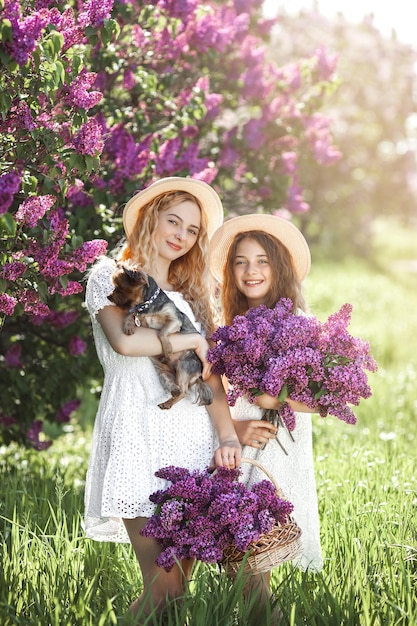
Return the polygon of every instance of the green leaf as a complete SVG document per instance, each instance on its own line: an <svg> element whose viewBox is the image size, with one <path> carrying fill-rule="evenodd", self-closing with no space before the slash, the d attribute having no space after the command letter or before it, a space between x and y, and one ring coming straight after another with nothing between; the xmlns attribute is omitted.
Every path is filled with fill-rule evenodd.
<svg viewBox="0 0 417 626"><path fill-rule="evenodd" d="M82 236L76 235L74 234L71 239L71 244L74 250L75 249L76 249L82 245L84 241Z"/></svg>
<svg viewBox="0 0 417 626"><path fill-rule="evenodd" d="M53 48L56 55L59 53L63 46L65 41L63 35L57 31L53 31L50 36L53 44Z"/></svg>
<svg viewBox="0 0 417 626"><path fill-rule="evenodd" d="M35 192L37 188L38 184L38 181L36 177L32 175L28 175L24 177L22 187L23 190L26 195L30 195L30 194Z"/></svg>
<svg viewBox="0 0 417 626"><path fill-rule="evenodd" d="M321 388L314 396L317 401L319 399L328 392L327 391L325 388Z"/></svg>
<svg viewBox="0 0 417 626"><path fill-rule="evenodd" d="M38 283L37 288L39 294L42 300L44 301L47 299L48 295L48 287L46 283L47 282L42 281Z"/></svg>
<svg viewBox="0 0 417 626"><path fill-rule="evenodd" d="M65 70L64 66L61 61L56 61L54 65L55 65L54 73L56 81L56 84L59 85L59 84L63 85L65 81Z"/></svg>
<svg viewBox="0 0 417 626"><path fill-rule="evenodd" d="M59 281L61 285L64 289L66 289L68 284L69 280L67 276L60 276L59 279Z"/></svg>
<svg viewBox="0 0 417 626"><path fill-rule="evenodd" d="M278 395L278 399L280 402L284 402L287 398L289 394L288 386L285 383L281 389Z"/></svg>
<svg viewBox="0 0 417 626"><path fill-rule="evenodd" d="M255 396L259 396L263 394L263 392L258 388L250 388L249 390L251 394Z"/></svg>
<svg viewBox="0 0 417 626"><path fill-rule="evenodd" d="M2 42L13 41L13 33L11 24L10 20L5 18L4 20L3 18L1 23L0 30L0 37Z"/></svg>
<svg viewBox="0 0 417 626"><path fill-rule="evenodd" d="M9 235L14 236L16 232L17 226L16 222L11 214L6 212L0 218L0 223L2 227L2 230L5 230Z"/></svg>

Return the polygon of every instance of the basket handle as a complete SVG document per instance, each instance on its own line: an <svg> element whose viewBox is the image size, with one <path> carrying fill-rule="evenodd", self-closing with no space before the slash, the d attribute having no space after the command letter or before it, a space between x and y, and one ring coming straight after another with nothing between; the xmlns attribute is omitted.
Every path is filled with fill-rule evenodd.
<svg viewBox="0 0 417 626"><path fill-rule="evenodd" d="M276 490L278 496L282 499L286 499L284 494L282 490L279 486L274 476L257 460L246 457L241 457L241 463L248 463L255 466L266 474L266 475L273 484Z"/></svg>
<svg viewBox="0 0 417 626"><path fill-rule="evenodd" d="M241 463L248 463L257 467L266 474L266 475L273 484L275 488L277 494L280 499L287 500L282 490L279 486L274 476L257 460L246 457L241 457ZM212 474L215 475L217 471L217 467Z"/></svg>

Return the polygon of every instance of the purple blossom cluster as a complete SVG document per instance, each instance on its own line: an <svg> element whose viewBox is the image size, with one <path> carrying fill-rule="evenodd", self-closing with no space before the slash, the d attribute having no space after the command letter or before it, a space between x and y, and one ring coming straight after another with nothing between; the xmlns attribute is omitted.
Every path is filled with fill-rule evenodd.
<svg viewBox="0 0 417 626"><path fill-rule="evenodd" d="M6 42L5 47L17 63L21 66L25 65L35 48L44 28L50 23L50 14L49 10L41 8L35 13L23 17L20 13L20 2L17 0L7 0L3 9L3 17L10 20L12 31L12 42Z"/></svg>
<svg viewBox="0 0 417 626"><path fill-rule="evenodd" d="M67 100L70 105L88 110L95 106L102 99L103 95L100 91L89 91L95 82L96 78L96 74L92 72L87 72L83 69L82 72L74 79L69 88Z"/></svg>
<svg viewBox="0 0 417 626"><path fill-rule="evenodd" d="M70 339L68 349L70 354L75 357L80 356L84 353L87 347L86 343L78 336L77 335L73 335Z"/></svg>
<svg viewBox="0 0 417 626"><path fill-rule="evenodd" d="M56 421L60 423L68 423L70 419L71 413L77 410L81 403L79 399L74 399L67 402L57 410L55 417Z"/></svg>
<svg viewBox="0 0 417 626"><path fill-rule="evenodd" d="M25 336L27 323L61 328L70 323L61 309L75 305L60 300L84 290L78 274L106 250L106 242L97 239L78 246L79 236L88 238L95 232L106 232L113 240L120 225L111 216L136 189L147 186L155 176L186 175L213 184L218 174L235 181L245 199L253 205L265 202L265 209L272 209L272 199L291 183L288 207L295 211L306 208L298 181L299 154L305 138L323 164L332 150L328 125L315 114L315 82L330 78L336 60L321 49L305 71L296 63L282 77L277 67L267 61L265 43L274 22L256 18L263 0L241 0L203 5L196 0L153 0L149 3L107 0L81 0L63 4L52 0L3 0L1 53L4 69L0 81L0 134L4 140L6 157L0 165L0 213L4 227L5 252L0 273L4 293L0 294L0 317L14 316L20 320L5 319L5 332ZM15 350L8 355L7 373L13 386L21 363L38 378L40 370L25 348L23 360ZM85 355L80 320L67 341L70 356ZM21 404L18 421L27 425L45 409L31 400ZM43 446L39 439L40 424L35 422L31 434L36 445ZM262 185L247 184L248 172L253 172L252 180L262 180ZM240 115L239 110L254 111L253 118ZM288 131L283 135L276 125L277 118ZM219 60L224 61L220 77L215 69ZM11 407L0 406L1 412L12 415ZM228 121L217 125L216 120L223 120L225 111ZM295 155L281 160L282 152Z"/></svg>
<svg viewBox="0 0 417 626"><path fill-rule="evenodd" d="M51 195L47 195L43 196L32 196L23 201L15 214L15 219L17 223L25 225L29 228L34 228L39 220L40 220L56 201L56 197Z"/></svg>
<svg viewBox="0 0 417 626"><path fill-rule="evenodd" d="M294 410L284 401L288 398L305 404L318 412L323 418L330 414L350 424L356 423L356 417L349 405L358 405L361 398L369 398L371 394L365 370L375 372L378 366L370 353L369 342L353 337L348 331L352 310L351 304L345 304L322 324L316 317L292 314L292 300L282 298L272 310L263 305L249 310L245 316L236 316L230 326L222 326L211 336L216 346L209 352L208 359L212 364L214 373L226 376L231 386L227 395L229 404L233 406L239 396L247 396L250 402L255 402L258 394L267 393L282 400L278 413L287 428L293 430L296 424Z"/></svg>
<svg viewBox="0 0 417 626"><path fill-rule="evenodd" d="M6 212L9 208L13 201L14 194L19 190L21 182L21 175L13 171L0 175L0 215Z"/></svg>
<svg viewBox="0 0 417 626"><path fill-rule="evenodd" d="M94 118L90 118L81 128L73 140L73 145L78 153L93 156L101 154L104 146L104 141L102 135L102 128L98 121Z"/></svg>
<svg viewBox="0 0 417 626"><path fill-rule="evenodd" d="M155 475L173 483L165 489L157 491L150 496L150 500L157 505L155 514L149 519L141 534L156 539L161 545L163 549L156 561L157 565L169 571L178 559L194 558L207 563L221 562L226 548L233 545L243 552L247 550L251 542L256 541L264 534L270 532L276 523L284 524L293 509L293 505L276 494L275 486L269 480L264 480L248 488L238 480L241 473L240 469L230 470L223 467L218 468L216 474L210 474L209 470L201 471L191 471L185 468L170 466L159 470Z"/></svg>

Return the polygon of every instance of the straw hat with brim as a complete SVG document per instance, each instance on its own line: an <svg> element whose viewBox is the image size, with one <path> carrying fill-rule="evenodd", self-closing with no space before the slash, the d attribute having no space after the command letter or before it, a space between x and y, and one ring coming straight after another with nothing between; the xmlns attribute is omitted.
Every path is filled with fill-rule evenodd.
<svg viewBox="0 0 417 626"><path fill-rule="evenodd" d="M211 271L216 279L221 283L223 279L223 270L231 244L237 234L250 231L263 231L276 237L288 250L292 257L296 273L300 281L304 280L310 270L311 262L310 250L304 237L297 227L290 222L282 218L267 214L250 214L236 217L226 221L220 226L211 239L210 246L210 261Z"/></svg>
<svg viewBox="0 0 417 626"><path fill-rule="evenodd" d="M224 215L221 201L215 190L206 183L202 181L190 178L182 177L166 177L155 182L145 189L134 195L127 203L123 212L123 223L126 235L129 236L133 229L137 219L138 213L143 206L162 194L174 191L184 191L189 193L196 197L200 203L206 219L208 237L211 238L217 228L222 224Z"/></svg>

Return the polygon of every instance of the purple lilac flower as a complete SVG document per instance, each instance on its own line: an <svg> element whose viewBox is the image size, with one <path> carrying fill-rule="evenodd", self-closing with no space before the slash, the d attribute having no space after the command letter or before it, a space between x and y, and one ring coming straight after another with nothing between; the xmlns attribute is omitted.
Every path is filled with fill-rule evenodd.
<svg viewBox="0 0 417 626"><path fill-rule="evenodd" d="M63 423L68 423L72 412L78 409L81 403L78 399L74 399L67 402L61 407L57 410L55 417L56 421Z"/></svg>
<svg viewBox="0 0 417 626"><path fill-rule="evenodd" d="M155 563L169 571L176 561L185 558L195 558L208 563L214 563L221 560L225 549L232 544L245 552L252 541L257 541L262 534L270 531L275 523L284 523L288 515L292 510L292 504L280 499L276 493L274 485L268 481L262 481L250 489L238 481L241 471L219 468L214 476L207 471L200 472L172 466L156 471L156 476L172 482L168 487L151 494L150 500L157 505L156 513L149 519L141 534L155 539L161 544L162 552Z"/></svg>
<svg viewBox="0 0 417 626"><path fill-rule="evenodd" d="M0 272L0 277L4 279L9 281L14 282L23 275L27 268L27 266L25 263L18 261L13 262L4 264Z"/></svg>
<svg viewBox="0 0 417 626"><path fill-rule="evenodd" d="M80 24L77 25L73 9L70 7L65 9L62 13L56 8L52 8L50 11L51 19L51 23L55 25L57 29L64 37L64 44L62 49L62 53L71 47L82 42L84 38L84 27Z"/></svg>
<svg viewBox="0 0 417 626"><path fill-rule="evenodd" d="M0 413L0 424L3 428L7 428L16 424L17 422L15 418L11 416L9 416L1 412Z"/></svg>
<svg viewBox="0 0 417 626"><path fill-rule="evenodd" d="M42 218L55 202L56 198L51 195L47 195L43 196L32 196L23 201L19 207L15 215L15 219L17 222L30 228L34 228L39 220Z"/></svg>
<svg viewBox="0 0 417 626"><path fill-rule="evenodd" d="M16 298L5 293L0 293L0 312L10 316L13 314L15 308L18 303L18 301Z"/></svg>
<svg viewBox="0 0 417 626"><path fill-rule="evenodd" d="M23 364L20 359L21 355L21 348L22 350L21 344L14 343L9 349L6 353L4 359L5 367L23 369Z"/></svg>
<svg viewBox="0 0 417 626"><path fill-rule="evenodd" d="M79 315L77 311L51 311L47 316L43 317L34 317L31 322L35 325L40 325L43 323L47 323L47 324L56 328L64 328L70 325L77 319Z"/></svg>
<svg viewBox="0 0 417 626"><path fill-rule="evenodd" d="M51 294L57 293L63 297L65 297L83 292L83 286L76 281L68 281L66 287L62 287L62 285L58 282L53 286L51 286L50 290Z"/></svg>
<svg viewBox="0 0 417 626"><path fill-rule="evenodd" d="M80 271L84 272L88 264L92 263L100 256L106 253L108 243L104 240L97 239L85 242L76 250L72 253L71 261L74 267Z"/></svg>
<svg viewBox="0 0 417 626"><path fill-rule="evenodd" d="M23 128L29 131L34 130L37 126L37 124L33 118L32 113L29 107L25 101L20 101L15 108L14 113L14 117L16 124L16 128L19 129Z"/></svg>
<svg viewBox="0 0 417 626"><path fill-rule="evenodd" d="M78 336L77 335L73 335L70 339L68 348L70 355L75 357L78 356L82 355L85 351L87 347L86 343Z"/></svg>
<svg viewBox="0 0 417 626"><path fill-rule="evenodd" d="M70 85L67 99L70 105L74 105L82 109L88 110L95 106L102 98L102 93L98 91L89 91L94 83L96 78L96 74L92 72L87 72L84 68Z"/></svg>
<svg viewBox="0 0 417 626"><path fill-rule="evenodd" d="M13 201L13 197L15 193L19 190L21 182L21 175L13 171L7 173L0 176L0 215L6 212L9 208Z"/></svg>
<svg viewBox="0 0 417 626"><path fill-rule="evenodd" d="M83 3L83 8L79 15L79 23L84 26L101 27L106 19L110 17L114 2L114 0L88 0Z"/></svg>
<svg viewBox="0 0 417 626"><path fill-rule="evenodd" d="M104 144L101 125L94 118L90 118L81 128L73 140L73 144L77 153L93 156L100 155L103 150Z"/></svg>
<svg viewBox="0 0 417 626"><path fill-rule="evenodd" d="M43 429L43 422L40 420L36 420L32 422L32 423L26 434L28 440L33 447L39 451L47 449L52 445L52 441L48 440L41 441L39 437Z"/></svg>
<svg viewBox="0 0 417 626"><path fill-rule="evenodd" d="M37 316L40 315L48 315L50 311L49 307L43 302L41 302L40 298L39 293L34 290L30 289L24 289L19 292L19 302L23 304L24 310L28 314Z"/></svg>
<svg viewBox="0 0 417 626"><path fill-rule="evenodd" d="M351 304L344 304L339 311L329 316L328 320L322 324L316 317L299 316L292 313L292 301L282 298L272 310L263 305L249 310L245 316L237 316L230 326L221 327L211 336L216 345L209 351L209 359L212 364L213 372L227 377L231 385L227 394L228 402L232 407L240 396L246 395L250 402L256 402L256 394L266 392L280 399L279 415L289 430L294 430L296 423L295 413L285 401L287 397L303 403L316 410L324 417L331 414L352 425L356 420L350 405L358 405L361 398L367 399L371 394L365 370L375 372L378 366L370 353L369 342L352 336L348 331L352 310Z"/></svg>
<svg viewBox="0 0 417 626"><path fill-rule="evenodd" d="M194 12L198 4L198 0L158 0L157 6L161 9L167 12L168 15L174 18L179 18L182 22L186 23L190 17Z"/></svg>
<svg viewBox="0 0 417 626"><path fill-rule="evenodd" d="M50 22L50 11L47 9L41 9L30 15L22 18L19 14L19 3L11 2L4 7L4 16L10 20L12 28L12 42L6 42L5 47L17 63L21 66L25 65L31 54L36 48L37 42L41 36L43 30Z"/></svg>
<svg viewBox="0 0 417 626"><path fill-rule="evenodd" d="M338 55L334 53L330 53L325 46L321 46L316 50L317 67L319 71L321 79L325 81L329 80L332 76L334 72L338 62Z"/></svg>

